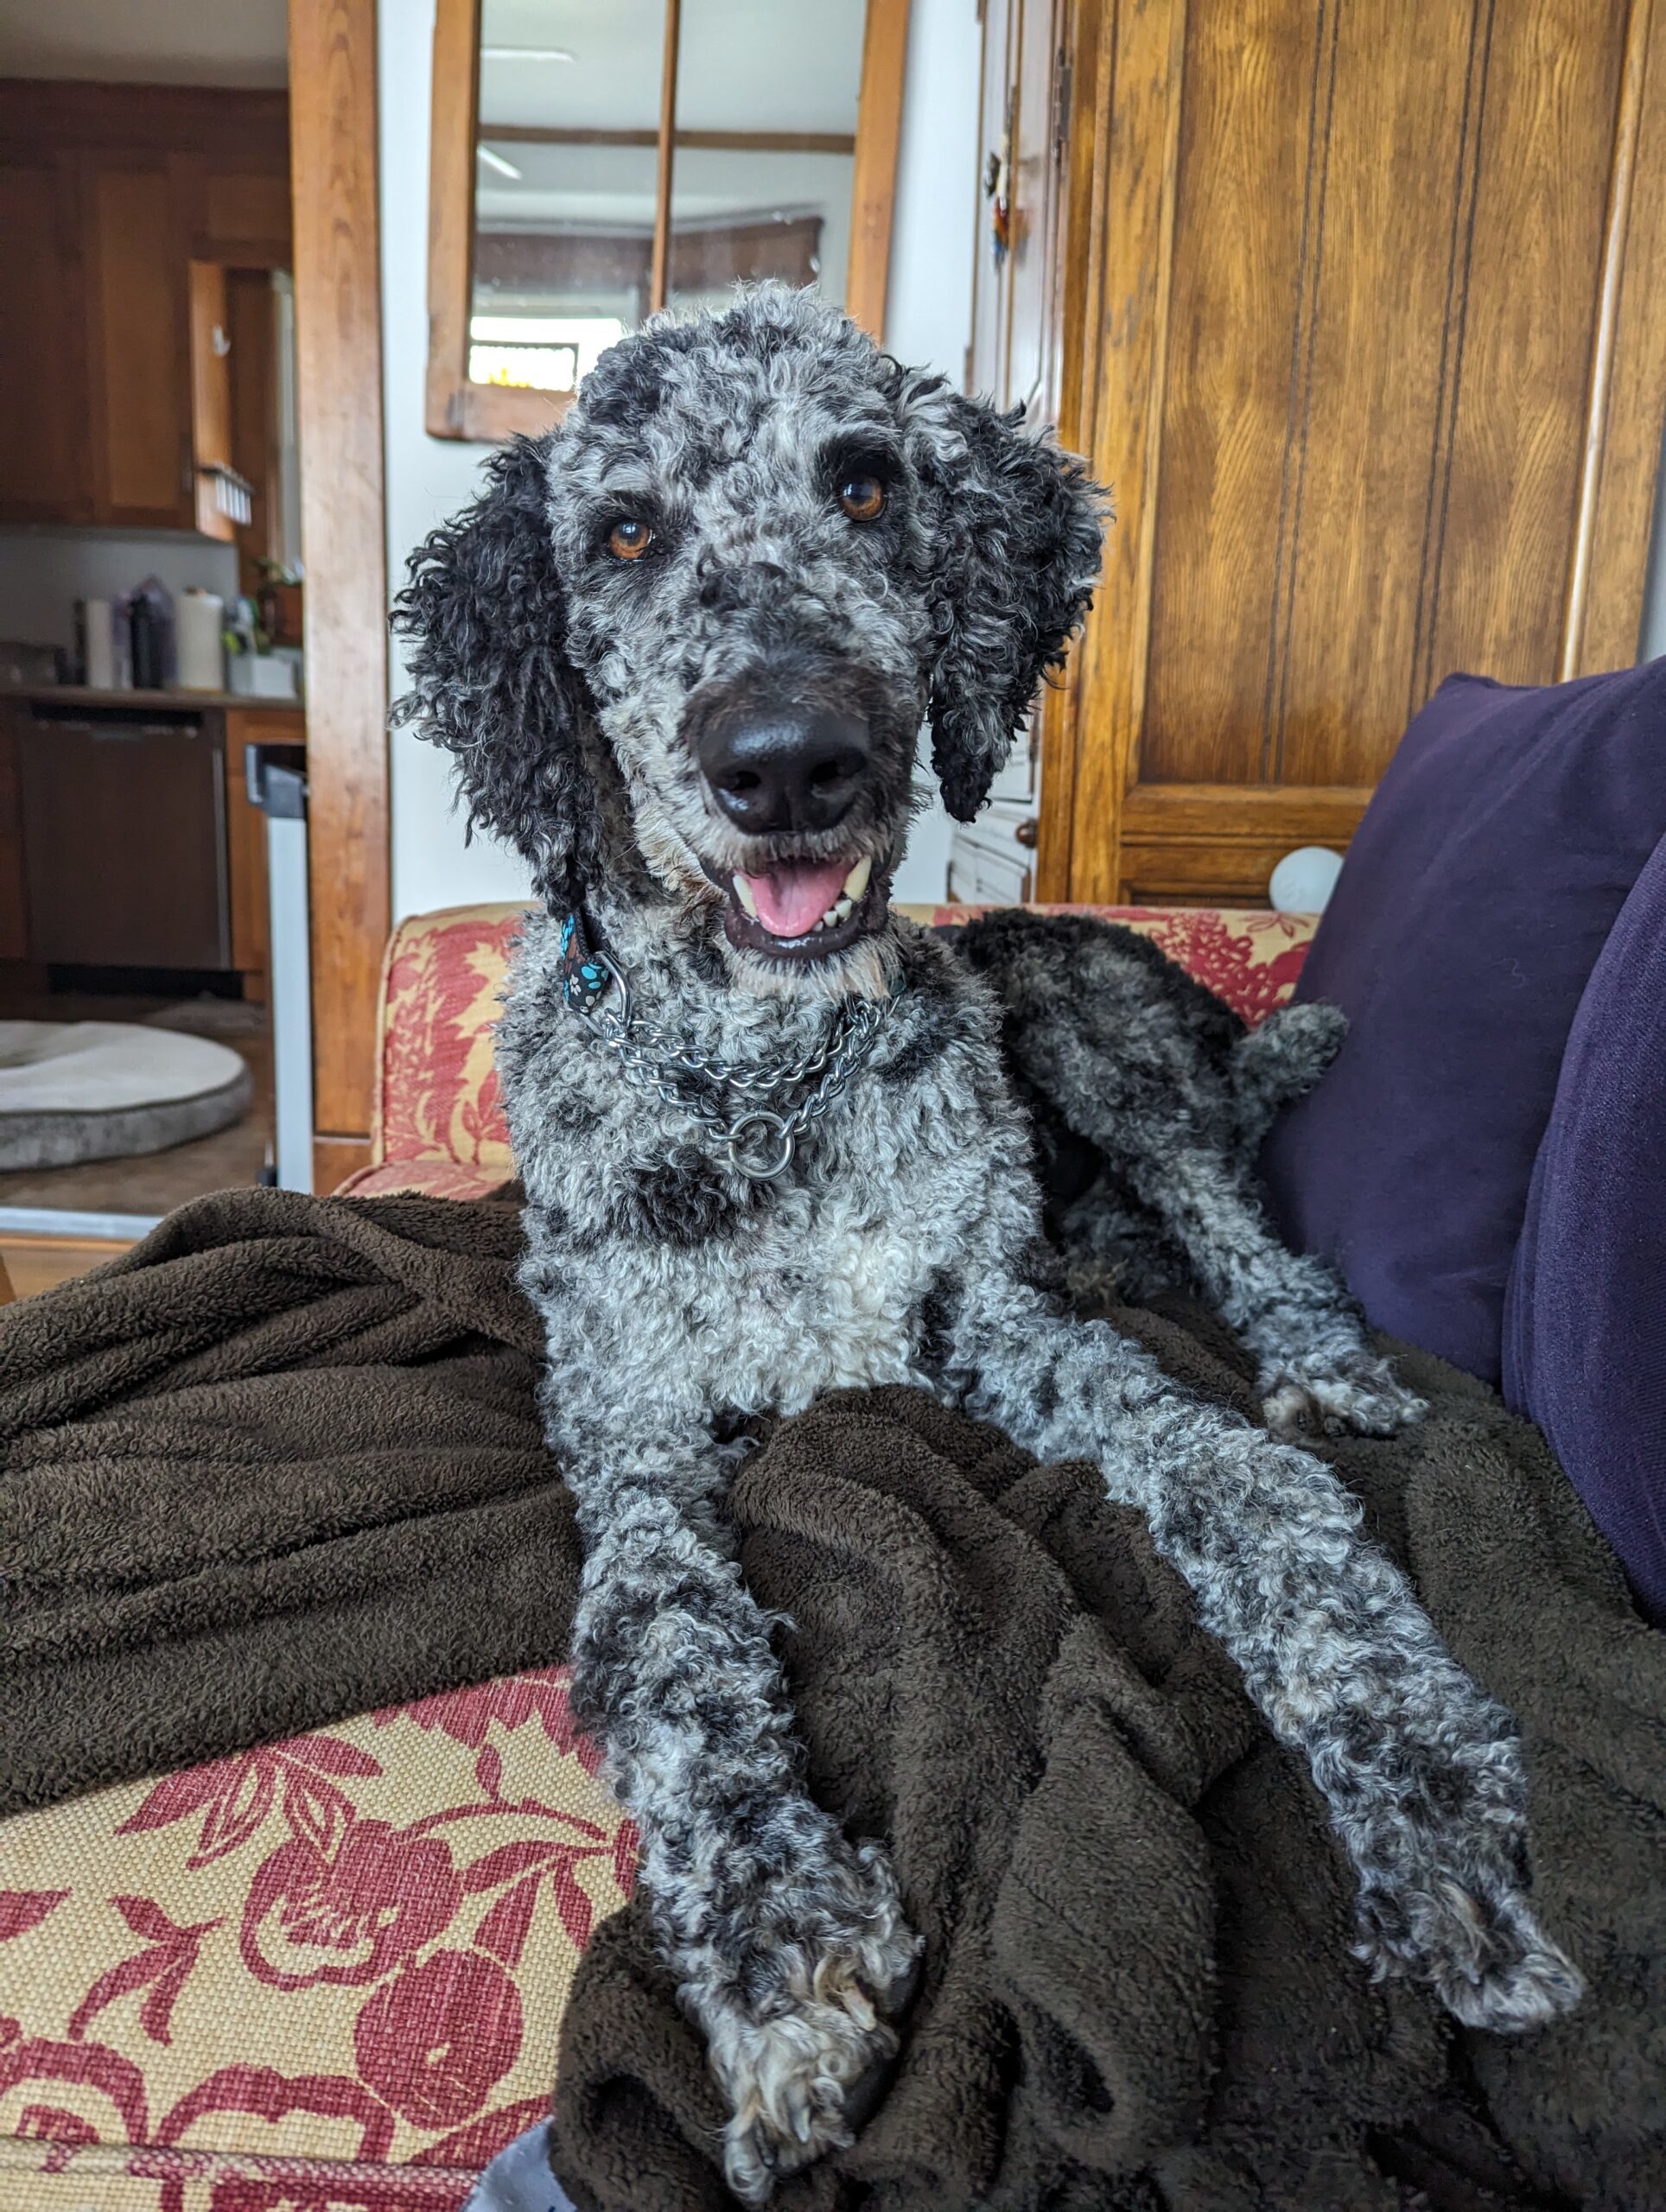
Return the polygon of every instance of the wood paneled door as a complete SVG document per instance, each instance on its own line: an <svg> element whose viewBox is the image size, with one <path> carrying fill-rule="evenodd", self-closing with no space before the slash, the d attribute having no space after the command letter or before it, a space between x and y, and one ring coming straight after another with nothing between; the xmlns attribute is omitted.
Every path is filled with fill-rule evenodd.
<svg viewBox="0 0 1666 2212"><path fill-rule="evenodd" d="M1274 861L1305 842L1344 848L1408 719L1453 670L1537 683L1635 659L1666 392L1666 0L1077 0L1062 9L1053 79L1070 118L1062 187L1068 262L1013 295L1006 359L1021 355L1027 322L1054 317L1060 431L1114 490L1116 519L1084 645L1046 715L1037 889L1044 897L1262 901ZM1023 233L1025 174L1014 164L1014 236Z"/></svg>

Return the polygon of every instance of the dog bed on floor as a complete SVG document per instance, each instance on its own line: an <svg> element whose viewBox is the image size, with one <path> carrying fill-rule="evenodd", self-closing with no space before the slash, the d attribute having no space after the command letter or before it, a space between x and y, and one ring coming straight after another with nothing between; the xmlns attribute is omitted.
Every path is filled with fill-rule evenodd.
<svg viewBox="0 0 1666 2212"><path fill-rule="evenodd" d="M0 1021L0 1171L62 1166L94 1160L151 1154L215 1132L238 1120L250 1103L253 1084L248 1065L235 1051L207 1039L147 1026L99 1022Z"/></svg>

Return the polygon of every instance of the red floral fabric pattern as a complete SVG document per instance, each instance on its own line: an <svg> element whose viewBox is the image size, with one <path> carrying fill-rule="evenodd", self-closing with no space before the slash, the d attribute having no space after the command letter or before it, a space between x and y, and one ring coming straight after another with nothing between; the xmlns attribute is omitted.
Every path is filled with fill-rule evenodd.
<svg viewBox="0 0 1666 2212"><path fill-rule="evenodd" d="M634 1878L636 1834L596 1778L597 1755L571 1723L565 1671L549 1669L422 1700L6 1823L0 1904L0 2207L37 2208L49 2178L137 2212L277 2212L277 2207L351 2207L357 2212L458 2206L477 2171L546 2108L561 2009L576 1959L597 1921L628 1897Z"/></svg>
<svg viewBox="0 0 1666 2212"><path fill-rule="evenodd" d="M1170 958L1205 984L1253 1027L1291 996L1317 925L1318 916L1256 910L1117 907L1059 904L1033 908L1043 913L1084 913L1117 922L1150 938ZM962 922L988 909L961 905L944 905L921 911L938 926Z"/></svg>
<svg viewBox="0 0 1666 2212"><path fill-rule="evenodd" d="M417 1195L471 1200L485 1198L503 1188L511 1171L499 1166L480 1166L440 1158L391 1160L359 1168L336 1186L334 1195L347 1197Z"/></svg>
<svg viewBox="0 0 1666 2212"><path fill-rule="evenodd" d="M461 1198L480 1197L514 1173L492 1057L491 1039L512 944L525 909L495 905L457 908L408 920L393 934L385 969L375 1161L340 1186L344 1194L368 1195L410 1191ZM1096 913L1140 931L1223 998L1253 1025L1290 996L1317 918L1258 911L1053 906L1037 911ZM926 923L955 924L982 910L966 906L915 905L900 910Z"/></svg>
<svg viewBox="0 0 1666 2212"><path fill-rule="evenodd" d="M490 1042L512 946L525 909L518 906L490 906L452 909L406 920L391 939L384 969L376 1162L439 1158L497 1172L499 1181L513 1172Z"/></svg>

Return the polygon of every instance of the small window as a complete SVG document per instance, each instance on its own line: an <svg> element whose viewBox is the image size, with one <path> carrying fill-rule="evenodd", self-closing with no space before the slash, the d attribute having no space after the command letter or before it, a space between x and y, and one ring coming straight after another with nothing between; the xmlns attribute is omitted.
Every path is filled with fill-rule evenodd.
<svg viewBox="0 0 1666 2212"><path fill-rule="evenodd" d="M525 314L475 314L470 322L469 381L503 387L561 391L575 388L604 351L624 334L625 323L617 316L550 317L529 311Z"/></svg>

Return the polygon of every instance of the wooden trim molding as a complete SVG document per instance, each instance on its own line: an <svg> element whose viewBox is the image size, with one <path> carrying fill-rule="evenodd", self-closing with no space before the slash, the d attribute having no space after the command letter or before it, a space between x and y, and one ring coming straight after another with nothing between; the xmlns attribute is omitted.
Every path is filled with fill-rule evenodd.
<svg viewBox="0 0 1666 2212"><path fill-rule="evenodd" d="M94 1238L79 1235L61 1236L13 1232L0 1229L0 1306L38 1294L78 1276L131 1249L131 1239Z"/></svg>
<svg viewBox="0 0 1666 2212"><path fill-rule="evenodd" d="M681 0L664 0L664 16L660 113L657 139L657 172L655 220L652 254L650 308L654 312L666 305L669 286L670 243L676 143L675 121L682 22Z"/></svg>
<svg viewBox="0 0 1666 2212"><path fill-rule="evenodd" d="M1071 99L1065 119L1067 154L1058 252L1063 273L1060 307L1058 440L1066 450L1085 454L1091 450L1100 348L1063 343L1065 334L1104 328L1105 232L1095 215L1105 195L1110 136L1095 119L1110 113L1112 42L1102 0L1065 0L1063 25ZM1043 690L1040 712L1040 784L1033 896L1043 902L1069 899L1075 799L1080 671L1084 649L1079 645L1068 656L1062 680Z"/></svg>
<svg viewBox="0 0 1666 2212"><path fill-rule="evenodd" d="M313 1152L315 1191L323 1195L332 1192L353 1173L373 1164L373 1141L369 1136L336 1136L320 1132L315 1135Z"/></svg>
<svg viewBox="0 0 1666 2212"><path fill-rule="evenodd" d="M437 0L434 38L429 242L429 346L425 387L425 428L435 437L492 442L547 430L571 403L572 394L475 384L468 378L469 330L474 286L476 150L479 143L620 145L657 149L656 216L647 287L651 308L664 305L672 282L672 178L676 153L686 149L727 149L853 156L851 227L845 304L853 319L882 341L906 56L909 0L867 0L856 134L678 129L675 119L682 20L681 0L665 0L659 123L657 130L614 130L484 123L479 117L480 0Z"/></svg>
<svg viewBox="0 0 1666 2212"><path fill-rule="evenodd" d="M467 338L474 279L474 120L478 106L480 0L448 0L436 10L434 37L429 151L429 338L426 388L426 424L430 435L452 437L471 435L463 417L467 391Z"/></svg>
<svg viewBox="0 0 1666 2212"><path fill-rule="evenodd" d="M1096 387L1083 405L1083 422L1100 480L1113 485L1120 521L1108 536L1103 581L1081 648L1074 691L1095 696L1097 741L1084 744L1084 717L1074 718L1069 897L1084 901L1115 902L1122 886L1119 848L1125 796L1136 779L1153 613L1155 530L1169 330L1168 313L1179 190L1180 98L1187 16L1186 0L1153 0L1136 10L1116 10L1103 41L1104 116L1116 115L1115 128L1094 130L1107 143L1095 226L1101 230L1100 295L1116 345L1097 344ZM1050 865L1039 872L1050 883L1058 872Z"/></svg>
<svg viewBox="0 0 1666 2212"><path fill-rule="evenodd" d="M865 24L845 307L851 319L882 345L905 84L910 0L868 0Z"/></svg>
<svg viewBox="0 0 1666 2212"><path fill-rule="evenodd" d="M382 955L391 922L385 539L378 176L376 0L289 0L289 62L299 442L302 455L302 537L307 569L306 624L315 1109L319 1175L334 1181L333 1146L368 1144L374 1103L376 1016Z"/></svg>

